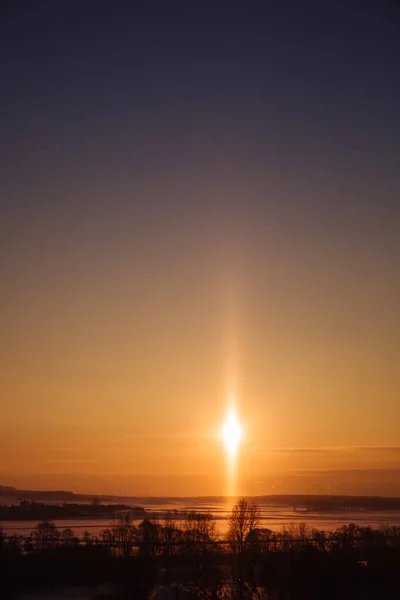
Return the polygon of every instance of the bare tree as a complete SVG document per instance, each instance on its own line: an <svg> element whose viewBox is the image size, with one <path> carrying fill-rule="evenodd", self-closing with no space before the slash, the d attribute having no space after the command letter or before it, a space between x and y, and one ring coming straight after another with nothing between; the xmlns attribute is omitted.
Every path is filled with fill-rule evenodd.
<svg viewBox="0 0 400 600"><path fill-rule="evenodd" d="M157 555L157 551L160 540L160 530L161 528L158 522L148 519L144 519L137 528L137 541L139 544L139 554L149 556L153 556Z"/></svg>
<svg viewBox="0 0 400 600"><path fill-rule="evenodd" d="M234 554L242 553L251 547L258 539L259 530L261 521L261 516L258 507L254 502L250 503L245 499L241 499L233 508L229 517L228 526L227 539Z"/></svg>
<svg viewBox="0 0 400 600"><path fill-rule="evenodd" d="M129 556L132 552L132 548L136 541L138 532L136 527L133 525L131 520L127 514L126 516L120 519L116 522L112 524L111 530L113 541L118 546L119 550L117 554L125 556Z"/></svg>
<svg viewBox="0 0 400 600"><path fill-rule="evenodd" d="M287 550L303 550L312 547L313 532L310 526L307 523L301 522L299 523L290 523L282 527L281 537L283 548Z"/></svg>
<svg viewBox="0 0 400 600"><path fill-rule="evenodd" d="M39 523L31 534L36 548L42 550L49 548L55 547L60 536L60 533L56 526L53 522L48 521L44 521Z"/></svg>
<svg viewBox="0 0 400 600"><path fill-rule="evenodd" d="M181 540L182 532L181 530L177 528L176 522L173 518L173 514L169 511L165 514L164 523L160 529L160 540L163 545L163 555L168 556L173 554L177 551L175 545Z"/></svg>
<svg viewBox="0 0 400 600"><path fill-rule="evenodd" d="M60 537L61 541L64 545L75 545L79 544L79 538L75 536L74 531L70 528L65 528L61 533Z"/></svg>
<svg viewBox="0 0 400 600"><path fill-rule="evenodd" d="M111 529L109 528L104 528L106 529L102 529L99 533L99 539L100 543L104 545L104 547L108 547L109 552L110 552L113 544L113 534Z"/></svg>
<svg viewBox="0 0 400 600"><path fill-rule="evenodd" d="M217 540L216 526L215 521L210 513L199 513L192 511L187 514L184 525L184 536L186 552L196 554L213 552L215 549L215 543Z"/></svg>
<svg viewBox="0 0 400 600"><path fill-rule="evenodd" d="M82 540L85 544L86 546L93 545L96 540L94 535L86 530L85 530L82 535Z"/></svg>

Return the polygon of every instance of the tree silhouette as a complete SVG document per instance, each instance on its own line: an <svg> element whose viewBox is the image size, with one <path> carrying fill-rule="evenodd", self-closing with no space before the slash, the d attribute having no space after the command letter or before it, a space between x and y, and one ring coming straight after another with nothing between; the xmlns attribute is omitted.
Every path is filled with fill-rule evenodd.
<svg viewBox="0 0 400 600"><path fill-rule="evenodd" d="M258 536L261 520L261 516L257 506L254 502L250 503L245 499L241 499L233 508L229 517L227 537L231 550L235 554L240 554L246 551L258 541Z"/></svg>
<svg viewBox="0 0 400 600"><path fill-rule="evenodd" d="M164 544L163 548L163 552L164 556L170 556L176 553L177 548L177 544L182 541L182 530L178 528L171 512L169 510L165 515L164 523L160 530L160 541Z"/></svg>
<svg viewBox="0 0 400 600"><path fill-rule="evenodd" d="M188 513L184 525L184 537L186 554L204 554L214 551L217 538L216 528L214 519L210 513L200 513L193 511Z"/></svg>
<svg viewBox="0 0 400 600"><path fill-rule="evenodd" d="M60 536L61 542L65 545L75 545L79 544L79 538L75 536L74 532L71 528L67 528L62 531Z"/></svg>
<svg viewBox="0 0 400 600"><path fill-rule="evenodd" d="M144 519L139 525L137 529L137 539L140 545L139 548L139 554L147 556L153 556L157 554L158 545L160 541L160 528L159 524L149 519Z"/></svg>
<svg viewBox="0 0 400 600"><path fill-rule="evenodd" d="M132 545L136 542L138 533L137 528L133 525L131 520L128 514L113 524L111 530L113 541L120 545L120 550L122 550L118 553L128 557L132 552Z"/></svg>
<svg viewBox="0 0 400 600"><path fill-rule="evenodd" d="M39 523L31 534L34 544L37 549L42 550L50 548L55 547L60 536L60 533L56 526L53 522L48 521L44 521Z"/></svg>
<svg viewBox="0 0 400 600"><path fill-rule="evenodd" d="M0 527L0 556L1 556L4 550L5 546L5 536L3 531Z"/></svg>

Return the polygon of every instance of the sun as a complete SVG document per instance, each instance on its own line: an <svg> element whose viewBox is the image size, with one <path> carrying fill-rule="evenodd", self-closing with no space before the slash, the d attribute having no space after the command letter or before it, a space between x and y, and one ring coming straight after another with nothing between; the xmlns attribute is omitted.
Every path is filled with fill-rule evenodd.
<svg viewBox="0 0 400 600"><path fill-rule="evenodd" d="M234 410L230 410L227 415L221 430L222 438L225 444L227 452L231 455L235 454L237 450L238 445L242 437L242 430Z"/></svg>

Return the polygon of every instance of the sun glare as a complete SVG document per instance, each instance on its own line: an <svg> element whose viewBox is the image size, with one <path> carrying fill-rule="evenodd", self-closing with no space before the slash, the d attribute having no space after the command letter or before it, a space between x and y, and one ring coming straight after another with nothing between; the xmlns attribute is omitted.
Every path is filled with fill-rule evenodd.
<svg viewBox="0 0 400 600"><path fill-rule="evenodd" d="M242 435L242 431L235 412L232 409L228 414L222 426L222 438L225 444L227 450L230 455L235 454L239 443L241 439Z"/></svg>

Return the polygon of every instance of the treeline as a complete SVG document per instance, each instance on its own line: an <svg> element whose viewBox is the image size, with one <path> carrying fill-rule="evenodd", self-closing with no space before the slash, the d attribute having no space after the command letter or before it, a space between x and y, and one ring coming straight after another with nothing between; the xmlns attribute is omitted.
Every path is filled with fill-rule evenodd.
<svg viewBox="0 0 400 600"><path fill-rule="evenodd" d="M170 513L162 521L146 518L137 526L127 518L116 520L96 535L86 532L77 537L72 529L59 530L51 521L40 522L29 536L6 536L0 533L0 569L3 579L0 589L6 590L9 598L18 591L63 585L79 585L106 582L119 586L121 599L147 598L157 585L170 584L187 589L199 600L287 600L392 599L400 597L400 527L382 526L376 529L349 524L328 532L312 529L304 523L285 526L278 533L261 527L261 518L256 506L242 499L231 511L226 534L220 534L211 515L191 512L177 525Z"/></svg>
<svg viewBox="0 0 400 600"><path fill-rule="evenodd" d="M129 513L131 518L139 518L146 516L146 510L141 507L132 507L122 504L112 504L106 505L95 502L88 504L65 503L63 504L48 504L36 502L21 501L18 505L0 505L0 521L19 521L34 520L41 521L57 519L94 518L113 518L121 512Z"/></svg>
<svg viewBox="0 0 400 600"><path fill-rule="evenodd" d="M287 524L278 533L261 526L261 518L257 506L242 499L232 510L228 522L228 532L223 536L218 530L213 516L209 513L188 512L178 524L174 519L174 513L167 513L162 521L157 518L144 518L138 525L132 522L132 512L129 511L96 534L85 531L77 536L72 528L58 529L54 522L47 519L39 523L29 536L12 535L7 537L0 529L0 549L12 548L14 552L26 553L33 551L50 549L64 545L105 546L112 554L161 556L226 553L232 554L298 551L336 552L340 550L364 550L383 547L400 548L400 527L385 525L375 529L369 526L361 526L354 524L344 525L333 531L326 532L311 527L305 523ZM39 514L42 507L54 509L57 515L64 516L73 512L78 505L52 506L27 502L28 506L8 507L35 512L37 507ZM122 505L113 506L92 505L84 507L94 515L107 514L109 510L114 515L116 511L127 509Z"/></svg>

